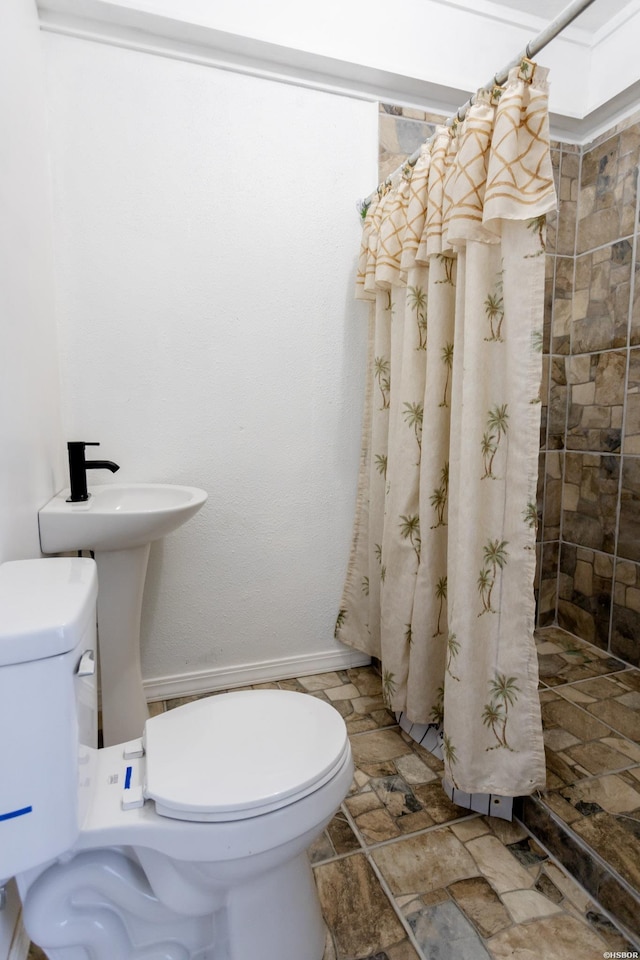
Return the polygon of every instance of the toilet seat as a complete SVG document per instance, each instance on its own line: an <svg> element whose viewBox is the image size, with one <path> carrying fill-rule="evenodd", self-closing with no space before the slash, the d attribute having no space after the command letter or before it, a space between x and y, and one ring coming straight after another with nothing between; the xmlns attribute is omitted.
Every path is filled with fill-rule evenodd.
<svg viewBox="0 0 640 960"><path fill-rule="evenodd" d="M143 737L145 753L144 797L154 800L157 814L174 819L198 821L233 821L259 816L294 802L321 788L341 768L349 751L349 743L343 718L331 705L308 694L277 690L231 692L198 700L147 720Z"/></svg>

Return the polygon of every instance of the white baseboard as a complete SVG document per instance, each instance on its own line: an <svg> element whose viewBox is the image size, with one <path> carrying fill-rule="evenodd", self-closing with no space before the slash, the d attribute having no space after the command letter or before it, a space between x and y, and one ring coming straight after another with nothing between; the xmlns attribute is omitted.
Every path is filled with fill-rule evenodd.
<svg viewBox="0 0 640 960"><path fill-rule="evenodd" d="M369 657L356 650L334 651L312 655L304 655L232 667L216 668L204 671L148 679L144 681L145 695L148 701L154 701L201 694L259 683L324 673L365 665L371 662Z"/></svg>

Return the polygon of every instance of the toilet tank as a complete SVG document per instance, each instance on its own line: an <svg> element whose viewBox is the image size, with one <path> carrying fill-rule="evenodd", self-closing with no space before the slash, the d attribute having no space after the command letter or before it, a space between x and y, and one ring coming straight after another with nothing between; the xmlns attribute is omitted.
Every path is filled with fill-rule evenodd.
<svg viewBox="0 0 640 960"><path fill-rule="evenodd" d="M61 855L75 844L89 798L92 762L97 748L95 671L97 575L94 560L79 558L49 558L8 562L0 565L0 881Z"/></svg>

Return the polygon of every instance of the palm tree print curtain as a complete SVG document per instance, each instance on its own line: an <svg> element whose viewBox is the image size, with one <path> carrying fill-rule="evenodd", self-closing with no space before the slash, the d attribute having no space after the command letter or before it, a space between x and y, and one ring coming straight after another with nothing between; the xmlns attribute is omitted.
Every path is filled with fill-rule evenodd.
<svg viewBox="0 0 640 960"><path fill-rule="evenodd" d="M513 70L503 90L480 95L461 125L440 128L412 170L366 211L356 296L372 301L364 436L353 545L336 631L336 638L382 660L384 694L391 709L405 712L411 722L441 724L446 780L463 792L524 796L545 784L535 648L533 644L536 500L538 463L544 275L545 216L556 204L549 149L546 71L527 62Z"/></svg>

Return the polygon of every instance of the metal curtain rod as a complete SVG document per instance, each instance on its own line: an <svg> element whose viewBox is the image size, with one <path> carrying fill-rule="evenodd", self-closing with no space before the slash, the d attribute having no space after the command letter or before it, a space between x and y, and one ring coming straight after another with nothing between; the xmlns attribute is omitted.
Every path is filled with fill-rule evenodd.
<svg viewBox="0 0 640 960"><path fill-rule="evenodd" d="M496 86L501 86L508 78L509 73L512 68L519 65L524 58L531 59L548 44L596 0L573 0L537 37L527 43L522 52L486 83L482 89L490 91ZM450 117L445 121L445 125L451 126L455 120L462 121L468 110L475 100L475 93ZM399 174L408 165L413 167L420 156L421 147L390 174L387 180L391 180ZM360 202L359 207L368 206L377 195L377 188L370 195ZM424 142L430 142L431 138Z"/></svg>

